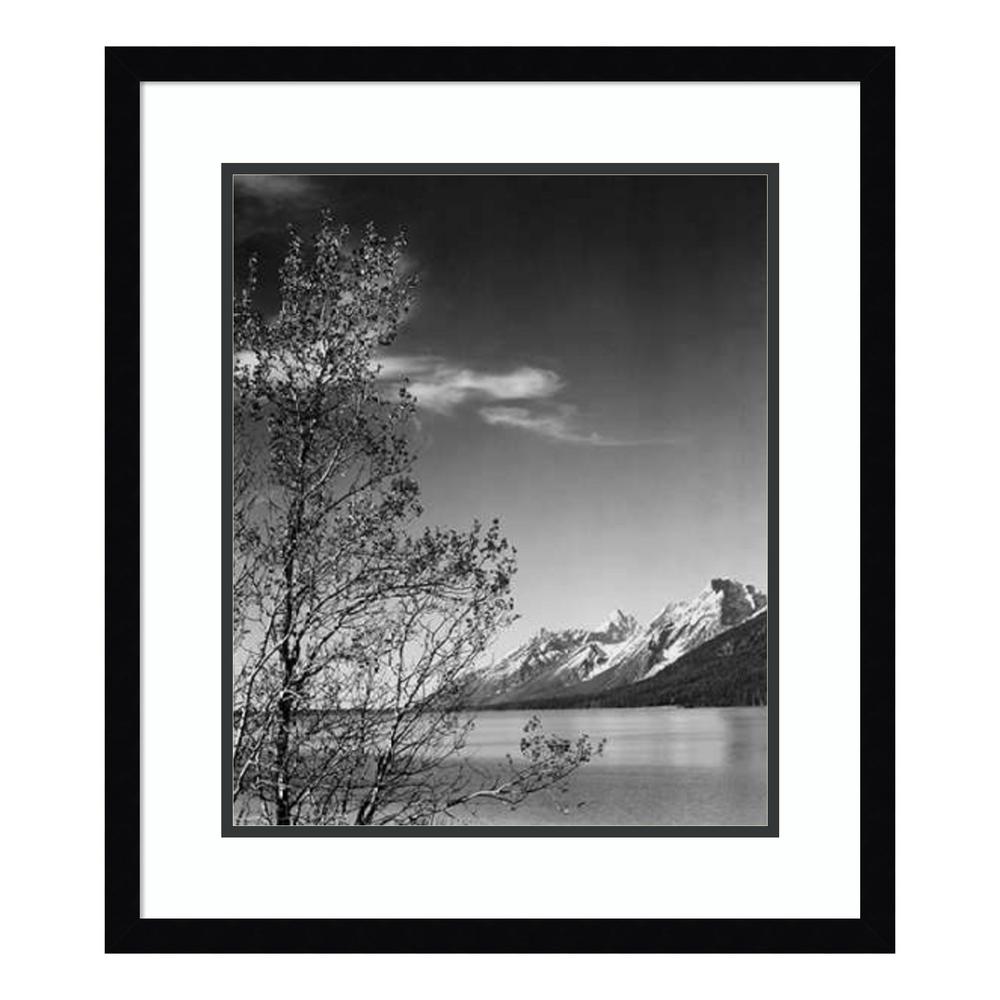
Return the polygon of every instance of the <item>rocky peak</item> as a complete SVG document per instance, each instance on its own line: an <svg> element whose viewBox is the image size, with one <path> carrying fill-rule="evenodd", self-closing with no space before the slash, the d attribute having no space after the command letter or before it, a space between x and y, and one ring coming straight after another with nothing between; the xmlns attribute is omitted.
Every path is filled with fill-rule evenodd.
<svg viewBox="0 0 1000 1000"><path fill-rule="evenodd" d="M651 666L671 662L688 650L726 629L738 624L766 606L766 596L755 587L729 578L721 577L711 579L705 588L691 601L669 603L650 626L648 646L651 656Z"/></svg>
<svg viewBox="0 0 1000 1000"><path fill-rule="evenodd" d="M728 578L713 578L703 594L711 593L717 595L719 619L721 625L727 627L739 623L766 605L766 596L754 587Z"/></svg>
<svg viewBox="0 0 1000 1000"><path fill-rule="evenodd" d="M588 633L585 640L590 642L618 644L636 632L639 624L635 618L617 608L614 613L602 624Z"/></svg>

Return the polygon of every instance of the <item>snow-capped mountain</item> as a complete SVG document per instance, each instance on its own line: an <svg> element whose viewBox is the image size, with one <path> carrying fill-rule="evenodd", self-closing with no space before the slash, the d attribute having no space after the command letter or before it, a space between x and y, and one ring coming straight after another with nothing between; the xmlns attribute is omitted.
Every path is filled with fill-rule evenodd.
<svg viewBox="0 0 1000 1000"><path fill-rule="evenodd" d="M668 603L645 629L640 629L633 617L617 610L606 622L594 629L570 629L552 633L544 629L528 642L480 672L476 700L497 704L553 694L597 692L639 682L651 677L713 637L765 610L767 597L754 586L723 578L713 579L693 600Z"/></svg>
<svg viewBox="0 0 1000 1000"><path fill-rule="evenodd" d="M530 695L568 688L598 675L607 668L638 631L638 624L633 617L617 609L604 623L593 629L575 628L558 631L543 629L527 642L480 672L476 700L505 700L507 694Z"/></svg>
<svg viewBox="0 0 1000 1000"><path fill-rule="evenodd" d="M694 648L646 680L598 691L588 690L586 684L570 692L515 703L520 707L534 709L555 708L624 708L668 705L683 707L758 706L768 704L768 611L765 606L747 618Z"/></svg>
<svg viewBox="0 0 1000 1000"><path fill-rule="evenodd" d="M615 682L632 683L652 676L693 649L727 629L738 624L766 607L766 596L754 587L727 578L715 578L693 599L686 602L670 602L650 624L632 650L618 661Z"/></svg>

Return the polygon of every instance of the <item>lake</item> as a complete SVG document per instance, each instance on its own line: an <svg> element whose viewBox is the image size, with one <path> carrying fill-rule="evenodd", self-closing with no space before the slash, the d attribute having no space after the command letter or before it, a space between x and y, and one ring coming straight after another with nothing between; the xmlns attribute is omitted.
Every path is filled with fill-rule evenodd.
<svg viewBox="0 0 1000 1000"><path fill-rule="evenodd" d="M476 825L766 825L767 818L767 707L681 709L670 707L647 708L540 711L488 711L477 713L475 727L467 743L467 755L474 764L489 769L501 765L508 752L517 760L522 727L531 715L538 715L548 732L572 739L585 732L594 740L607 739L604 753L579 770L572 779L568 795L545 791L533 796L515 810L491 804L478 808Z"/></svg>

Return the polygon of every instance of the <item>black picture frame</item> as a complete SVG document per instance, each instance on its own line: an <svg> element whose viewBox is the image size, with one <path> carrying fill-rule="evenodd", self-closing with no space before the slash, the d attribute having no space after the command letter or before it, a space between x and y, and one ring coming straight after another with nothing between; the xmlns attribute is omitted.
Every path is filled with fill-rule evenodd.
<svg viewBox="0 0 1000 1000"><path fill-rule="evenodd" d="M110 48L106 50L106 723L106 951L111 952L634 952L890 952L894 950L894 56L893 48L507 48L446 49L280 48L238 48ZM856 82L860 84L861 194L861 737L860 916L856 919L475 919L153 919L140 916L140 85L152 81L298 82L528 82ZM391 76L372 72L383 65L393 67Z"/></svg>

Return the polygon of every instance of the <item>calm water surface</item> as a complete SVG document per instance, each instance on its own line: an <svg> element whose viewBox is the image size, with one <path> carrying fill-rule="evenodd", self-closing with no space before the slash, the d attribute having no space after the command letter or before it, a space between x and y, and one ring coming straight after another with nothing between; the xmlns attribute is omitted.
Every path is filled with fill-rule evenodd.
<svg viewBox="0 0 1000 1000"><path fill-rule="evenodd" d="M477 823L493 825L764 825L767 821L767 708L682 709L658 707L648 708L479 713L467 749L474 763L486 767L500 766L508 752L517 760L522 728L532 713L539 716L548 732L572 739L586 732L593 740L607 739L604 754L576 772L567 795L542 791L514 811L493 805L478 809Z"/></svg>

